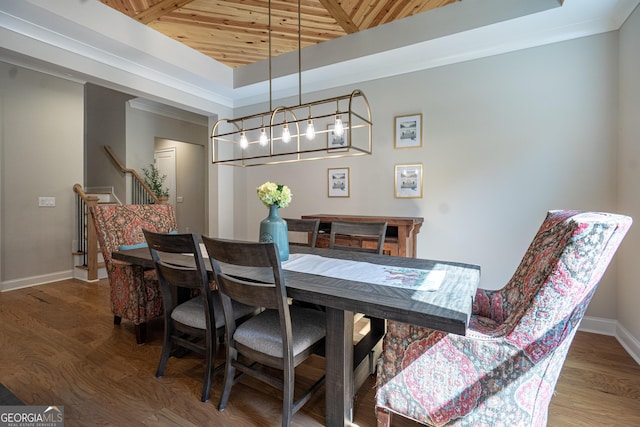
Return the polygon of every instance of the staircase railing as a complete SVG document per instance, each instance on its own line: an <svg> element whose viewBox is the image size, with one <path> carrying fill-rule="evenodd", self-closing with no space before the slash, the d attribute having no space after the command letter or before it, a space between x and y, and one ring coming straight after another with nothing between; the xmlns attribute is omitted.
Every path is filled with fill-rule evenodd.
<svg viewBox="0 0 640 427"><path fill-rule="evenodd" d="M101 199L97 196L89 195L85 192L80 184L75 184L73 189L77 196L77 255L81 256L82 260L81 266L87 270L87 280L93 281L98 279L98 252L99 252L96 229L89 211L90 206L97 206ZM135 170L124 167L115 155L110 147L105 145L104 148L113 163L121 172L132 176L132 181L131 204L161 204L166 203L167 198L158 198L140 175Z"/></svg>
<svg viewBox="0 0 640 427"><path fill-rule="evenodd" d="M96 230L91 216L89 210L90 206L97 206L100 197L87 195L80 184L74 184L73 189L77 196L77 252L82 258L82 266L87 269L87 280L93 281L98 279L98 246Z"/></svg>
<svg viewBox="0 0 640 427"><path fill-rule="evenodd" d="M163 202L155 194L152 190L145 182L143 178L134 169L126 168L118 159L110 146L106 145L105 144L104 149L116 167L123 173L130 174L132 178L131 201L132 204L159 204Z"/></svg>

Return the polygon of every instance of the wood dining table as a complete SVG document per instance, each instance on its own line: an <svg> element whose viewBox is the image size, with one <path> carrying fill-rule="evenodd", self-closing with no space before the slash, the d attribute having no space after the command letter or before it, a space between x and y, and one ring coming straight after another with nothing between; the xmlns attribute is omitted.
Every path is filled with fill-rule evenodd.
<svg viewBox="0 0 640 427"><path fill-rule="evenodd" d="M359 252L291 246L291 254L312 254L327 258L364 262L381 265L438 272L442 279L437 290L419 290L286 270L283 270L288 296L296 300L326 307L325 381L326 409L325 424L330 427L351 425L353 406L353 345L354 313L361 313L371 317L399 321L465 336L471 312L472 303L480 278L480 266L454 262L389 256ZM149 268L154 268L148 248L114 251L112 258ZM188 256L176 255L172 262L189 263Z"/></svg>

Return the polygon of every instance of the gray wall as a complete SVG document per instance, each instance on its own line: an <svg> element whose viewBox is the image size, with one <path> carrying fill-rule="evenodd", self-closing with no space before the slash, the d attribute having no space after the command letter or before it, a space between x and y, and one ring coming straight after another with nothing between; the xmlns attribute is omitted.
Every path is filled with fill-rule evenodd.
<svg viewBox="0 0 640 427"><path fill-rule="evenodd" d="M636 221L601 283L580 328L615 335L640 364L640 288L637 277L637 255L640 250L640 198L637 187L640 177L640 12L637 8L619 31L551 45L360 84L369 99L374 115L374 156L235 171L235 234L240 238L256 239L259 221L267 214L255 195L255 187L267 180L290 184L294 195L293 203L281 213L293 217L310 213L344 213L423 216L426 220L418 239L418 256L475 263L482 265L482 287L500 288L512 274L547 210L566 208L618 212L633 216ZM424 164L424 199L400 200L393 198L393 165L417 162ZM423 113L424 145L421 149L393 150L393 119L396 115ZM345 199L326 198L326 172L331 167L351 167L351 198ZM352 87L330 92L304 95L306 100L321 99L351 91ZM296 103L293 99L276 104Z"/></svg>
<svg viewBox="0 0 640 427"><path fill-rule="evenodd" d="M207 155L208 131L206 118L202 116L194 117L190 113L184 118L193 118L192 122L128 106L126 111L127 123L127 148L126 159L127 167L136 169L142 177L142 167L146 167L153 162L154 150L172 147L176 147L176 176L177 196L182 196L184 201L174 206L180 231L185 231L187 226L191 232L205 233L206 227L205 219L207 214L206 205L206 167L209 159Z"/></svg>
<svg viewBox="0 0 640 427"><path fill-rule="evenodd" d="M85 184L87 188L104 187L113 187L116 195L121 201L125 202L128 189L126 176L117 169L104 150L105 145L109 145L120 162L125 162L127 149L126 126L126 103L133 96L96 85L88 83L85 86L86 154L85 158L86 176Z"/></svg>
<svg viewBox="0 0 640 427"><path fill-rule="evenodd" d="M205 174L207 158L206 152L207 132L206 118L199 116L199 124L142 111L131 112L127 102L133 96L95 85L78 83L6 63L0 62L0 241L0 291L73 277L72 243L76 240L76 201L72 188L77 182L85 187L114 186L118 197L125 202L129 187L124 175L117 171L104 152L103 145L110 145L125 166L138 170L152 162L156 136L165 136L191 142L178 150L178 180L190 202L186 209L177 208L178 214L194 232L204 232L207 181ZM56 197L56 207L38 207L39 196Z"/></svg>
<svg viewBox="0 0 640 427"><path fill-rule="evenodd" d="M618 334L627 348L631 348L640 356L640 311L637 306L640 301L640 287L638 277L638 255L640 251L640 194L637 187L640 182L640 77L640 16L640 8L637 8L619 32L620 44L620 95L618 196L620 201L620 210L634 216L635 222L618 256L617 317L620 327Z"/></svg>
<svg viewBox="0 0 640 427"><path fill-rule="evenodd" d="M83 182L84 98L81 84L0 62L0 283L0 290L19 287L70 276L72 267L71 244L75 229L75 200L72 188L74 184ZM50 196L56 199L56 207L38 207L39 196Z"/></svg>
<svg viewBox="0 0 640 427"><path fill-rule="evenodd" d="M418 256L478 264L482 266L481 287L496 289L503 286L511 276L548 209L575 209L617 211L618 34L614 32L360 84L371 105L373 117L374 152L372 156L252 168L237 172L235 195L246 195L236 199L235 211L237 216L235 232L239 238L256 239L260 220L268 214L256 196L255 188L267 180L289 185L293 193L293 203L281 212L285 216L322 213L418 216L424 217L425 222L418 237ZM395 199L394 194L394 164L422 163L424 170L424 197L420 199ZM398 150L393 148L394 116L423 113L423 148ZM589 310L591 316L616 318L616 271L613 267L606 275ZM327 198L327 168L349 167L351 174L351 194L349 198ZM310 101L350 92L353 88L344 88L340 91L304 95Z"/></svg>
<svg viewBox="0 0 640 427"><path fill-rule="evenodd" d="M615 335L640 364L640 288L637 277L637 255L640 251L640 195L637 188L640 177L640 11L637 7L619 31L360 84L372 106L374 121L374 155L370 157L232 170L232 177L217 174L222 190L234 182L234 236L256 240L259 222L267 213L255 195L255 187L270 179L291 186L295 199L281 214L292 217L312 213L340 213L423 216L426 220L418 239L418 257L455 260L482 265L482 287L501 288L511 276L548 209L603 210L631 215L636 221L602 281L580 328ZM398 200L393 197L393 165L418 162L424 165L424 199ZM393 119L396 115L423 113L424 141L423 149L393 150ZM331 199L326 196L327 168L351 167L351 198ZM304 96L306 102L351 92L353 86ZM268 109L263 105L237 112L239 116ZM296 99L280 100L274 104L296 104Z"/></svg>

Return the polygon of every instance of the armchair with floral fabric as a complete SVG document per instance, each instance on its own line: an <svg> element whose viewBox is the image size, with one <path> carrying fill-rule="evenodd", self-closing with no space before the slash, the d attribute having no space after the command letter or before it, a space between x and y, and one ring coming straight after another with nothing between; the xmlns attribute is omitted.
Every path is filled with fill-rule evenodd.
<svg viewBox="0 0 640 427"><path fill-rule="evenodd" d="M573 337L601 278L632 222L628 216L594 212L550 211L513 276L503 289L492 291L478 289L466 337L389 320L377 373L376 412L379 426L389 426L393 412L429 426L546 426L549 403Z"/></svg>
<svg viewBox="0 0 640 427"><path fill-rule="evenodd" d="M129 248L146 246L146 241L142 230L145 229L160 233L168 233L177 230L177 225L173 207L167 204L145 204L141 205L98 205L90 209L97 232L98 242L102 253L110 284L111 309L114 315L114 324L119 325L122 318L129 320L135 325L136 340L139 345L146 341L146 322L161 316L163 312L162 297L155 269L144 269L140 266L112 259L112 251Z"/></svg>

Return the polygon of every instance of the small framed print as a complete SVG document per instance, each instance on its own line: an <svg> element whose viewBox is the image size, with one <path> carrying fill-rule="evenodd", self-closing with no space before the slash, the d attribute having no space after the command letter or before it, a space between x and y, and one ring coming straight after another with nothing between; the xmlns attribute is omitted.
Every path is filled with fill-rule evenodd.
<svg viewBox="0 0 640 427"><path fill-rule="evenodd" d="M327 127L327 149L330 151L348 151L348 123L343 123L344 129L343 134L340 136L335 135L334 130L335 125L330 123Z"/></svg>
<svg viewBox="0 0 640 427"><path fill-rule="evenodd" d="M413 115L399 116L395 117L394 147L395 149L406 148L418 148L422 146L422 133L421 128L422 114L415 114Z"/></svg>
<svg viewBox="0 0 640 427"><path fill-rule="evenodd" d="M422 164L408 164L404 165L395 165L395 198L422 198L423 194L422 188L423 172Z"/></svg>
<svg viewBox="0 0 640 427"><path fill-rule="evenodd" d="M331 167L328 171L328 197L349 197L350 177L349 168L337 168L331 169Z"/></svg>

